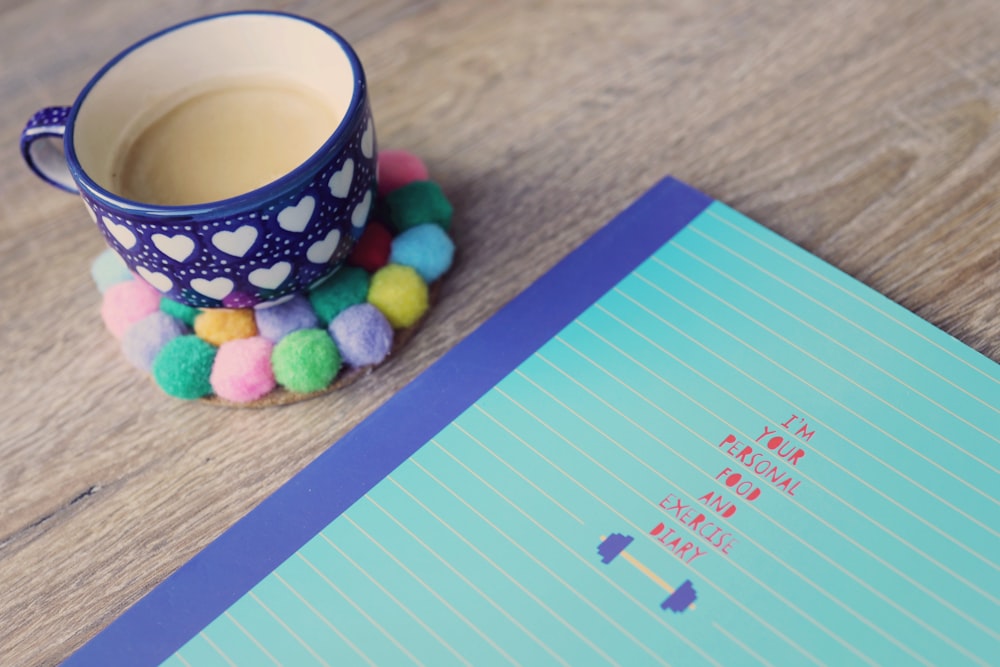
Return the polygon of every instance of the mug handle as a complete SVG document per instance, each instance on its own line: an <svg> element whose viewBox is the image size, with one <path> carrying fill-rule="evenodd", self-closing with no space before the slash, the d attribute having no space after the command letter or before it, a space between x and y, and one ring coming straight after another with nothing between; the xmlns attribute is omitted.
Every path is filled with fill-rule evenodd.
<svg viewBox="0 0 1000 667"><path fill-rule="evenodd" d="M20 140L21 153L28 166L41 178L52 185L66 191L73 193L79 192L70 171L65 156L62 140L65 133L66 124L71 108L67 106L46 107L33 115L22 132Z"/></svg>

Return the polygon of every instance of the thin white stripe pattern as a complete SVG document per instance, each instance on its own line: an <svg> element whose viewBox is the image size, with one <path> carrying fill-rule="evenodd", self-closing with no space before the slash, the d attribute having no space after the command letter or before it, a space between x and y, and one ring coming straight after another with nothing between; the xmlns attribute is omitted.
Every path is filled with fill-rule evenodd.
<svg viewBox="0 0 1000 667"><path fill-rule="evenodd" d="M276 665L281 667L281 663L259 642L257 638L244 627L228 609L224 614L227 619L231 622L261 651Z"/></svg>
<svg viewBox="0 0 1000 667"><path fill-rule="evenodd" d="M731 526L729 521L721 517L715 517L714 520L727 523L732 533L749 542L776 561L783 567L793 572L809 585L879 634L915 659L929 665L921 656L912 652L910 648L883 630L869 619L861 615L849 605L841 601L773 553L745 534L740 534ZM537 415L521 404L508 397L508 399L536 421L586 457L591 458ZM645 530L636 524L588 489L584 488L592 497L641 534L645 534ZM581 420L622 451L628 451L623 445L581 417ZM672 483L687 495L694 497L688 490L682 488L677 482L661 474L654 468L650 468L662 481ZM643 501L654 507L656 503L629 485L624 485ZM734 567L766 588L761 582L743 568L727 560L726 563ZM503 427L514 437L520 439L518 435ZM870 662L867 656L858 656ZM825 627L819 628L829 634ZM699 578L706 579L702 573ZM569 410L568 406L562 405L565 409ZM671 448L667 448L671 451L677 453ZM854 648L848 648L854 652ZM796 611L800 611L796 606Z"/></svg>
<svg viewBox="0 0 1000 667"><path fill-rule="evenodd" d="M565 513L578 523L583 524L583 520L578 517L555 499L549 494L509 463L483 444L476 441L484 451L492 456L509 469L543 496L558 507ZM533 451L541 458L554 467L558 469L549 459L533 448L529 448ZM464 433L466 433L465 429L456 421L453 426ZM476 403L477 409L482 410ZM559 468L560 472L566 473Z"/></svg>
<svg viewBox="0 0 1000 667"><path fill-rule="evenodd" d="M781 366L782 369L845 411L851 414L913 454L920 458L988 501L1000 507L1000 501L975 484L971 483L928 456L908 444L900 438L877 424L804 378L793 373L789 368ZM682 279L729 308L797 351L857 386L854 382L815 355L760 321L721 296L694 281L676 268L655 257L656 262ZM980 522L980 526L1000 537L1000 533L993 530ZM648 280L637 273L638 277ZM939 440L948 442L939 436ZM985 467L992 467L984 463Z"/></svg>
<svg viewBox="0 0 1000 667"><path fill-rule="evenodd" d="M309 643L304 640L277 614L251 589L249 596L270 616L318 662L326 667L330 667L329 663L313 649Z"/></svg>
<svg viewBox="0 0 1000 667"><path fill-rule="evenodd" d="M617 664L614 660L582 634L578 630L514 577L483 552L452 526L429 508L417 497L393 478L387 478L418 505L456 536L479 556L543 609L551 616L575 635L610 664ZM445 486L414 459L411 459L411 463L452 494L450 488Z"/></svg>
<svg viewBox="0 0 1000 667"><path fill-rule="evenodd" d="M403 531L418 543L426 551L444 565L456 576L475 592L536 644L558 662L569 667L568 663L547 644L541 640L480 588L459 571L454 565L442 557L439 552L428 545L416 534L407 527L405 523L401 521L376 501L371 495L367 495L366 499L399 527ZM405 491L396 480L392 480L400 489Z"/></svg>
<svg viewBox="0 0 1000 667"><path fill-rule="evenodd" d="M645 499L644 495L629 484L623 479L583 450L534 414L498 387L494 390L533 418L541 423L558 436L572 448L602 470L607 475L635 494ZM531 446L490 413L483 411L496 425L527 446ZM563 472L566 477L581 489L589 493L598 501L610 508L610 506L577 479L567 473Z"/></svg>
<svg viewBox="0 0 1000 667"><path fill-rule="evenodd" d="M530 378L522 373L522 377L564 408L606 439L620 449L627 452L627 448L615 439L541 387ZM700 578L710 584L714 588L739 606L749 615L762 624L771 629L779 636L786 639L786 641L791 641L768 624L761 618L741 605L737 600L729 595L724 588L720 587L710 580L701 575ZM896 639L886 635L881 629L863 617L860 617L857 613L851 612L854 616L859 618L865 622L871 628L888 639L891 643L895 644L905 652L913 656L918 660L922 661L923 659L915 656L911 650L900 643ZM709 475L695 466L685 457L665 443L651 435L647 431L647 434L689 465L712 481L716 485L721 485ZM851 573L845 570L831 561L823 554L815 549L810 545L803 543L812 550L849 576L855 579L867 587L871 588ZM679 487L676 482L644 463L655 474L663 481ZM777 560L780 560L772 553L762 547L755 541L745 535L740 535L740 537L754 544L766 554L771 556ZM605 504L610 509L620 516L626 522L641 533L646 532L641 528L636 525L636 524ZM765 519L776 525L787 533L801 542L801 539L788 531L782 526L765 515L763 515ZM880 593L871 590L890 604L896 606L893 602ZM917 619L900 607L901 612L910 617L917 622L922 623ZM727 561L727 563L746 573L741 567ZM537 420L545 424L542 420L528 410L528 412ZM803 579L818 589L818 586L812 583L809 579ZM837 600L828 595L835 603ZM942 637L947 643L948 639Z"/></svg>
<svg viewBox="0 0 1000 667"><path fill-rule="evenodd" d="M201 631L198 636L202 638L226 663L232 667L237 667L236 663L217 645L212 641L204 631ZM277 664L278 664L270 654L266 654ZM250 637L252 641L257 642L251 637ZM236 625L242 630L241 626ZM246 634L245 630L242 631Z"/></svg>
<svg viewBox="0 0 1000 667"><path fill-rule="evenodd" d="M384 594L456 658L461 662L471 667L470 663L436 632L430 627L406 605L388 590L365 569L364 569L327 536L322 532L318 534L322 539L360 572ZM358 525L345 513L342 517L353 525Z"/></svg>
<svg viewBox="0 0 1000 667"><path fill-rule="evenodd" d="M773 665L732 634L725 630L723 626L717 622L713 621L713 626L721 633L746 652L753 657L759 662L766 667L773 667Z"/></svg>
<svg viewBox="0 0 1000 667"><path fill-rule="evenodd" d="M519 665L503 648L496 644L494 640L486 634L464 614L457 609L421 577L404 564L398 557L368 533L359 524L347 516L347 520L405 572L451 612L509 663L515 665Z"/></svg>
<svg viewBox="0 0 1000 667"><path fill-rule="evenodd" d="M927 495L934 498L989 533L1000 537L999 532L932 491L898 469L892 466L868 450L859 446L852 439L842 438L866 456L879 463L887 469L914 485ZM834 404L849 412L909 450L914 451L897 438L845 406L834 398L811 383L798 376L754 347L723 328L718 327L728 335L778 368L801 382ZM988 496L985 492L950 472L945 472L978 495L982 495L995 504L998 503L997 499ZM667 294L651 281L638 273L637 277L651 285L662 293ZM673 268L667 267L686 281L692 282ZM825 427L832 432L836 430L824 423ZM932 465L940 469L940 464L931 461ZM820 419L815 419L816 423L823 423ZM692 284L704 291L701 286ZM922 458L928 458L921 454L917 453Z"/></svg>
<svg viewBox="0 0 1000 667"><path fill-rule="evenodd" d="M892 504L952 543L992 568L1000 571L1000 565L987 558L911 509L890 496L835 460L816 450L815 454ZM616 292L662 323L681 335L766 391L798 411L803 412L801 404L795 400L777 393L774 389L727 359L663 317L650 309L626 293L616 288ZM822 426L831 433L858 449L862 446L821 419L814 419L815 423ZM693 370L689 365L682 361L657 343L640 334L644 338L662 352L676 359L688 369ZM690 312L713 324L710 320L671 295L665 294ZM624 322L608 312L601 305L597 306L619 321Z"/></svg>
<svg viewBox="0 0 1000 667"><path fill-rule="evenodd" d="M999 444L1000 438L984 430L936 401L890 372L880 364L874 362L838 340L830 336L807 321L797 317L768 299L764 299L777 308L792 317L882 373L909 389L952 417ZM858 329L868 334L872 338L901 354L901 352L887 341L867 328L844 316L797 287L791 284L710 235L696 228L691 228L692 232L721 249L751 266L756 270L840 318L842 320L851 322ZM730 275L710 265L680 244L675 244L676 247L709 266L728 278L733 279ZM911 413L900 411L900 413L916 422ZM750 291L761 298L765 298L753 289ZM919 424L926 429L935 432L923 424ZM989 404L983 403L988 407L998 410ZM924 364L916 364L928 370ZM896 406L886 403L890 407L896 409ZM994 472L1000 471L991 466ZM912 358L906 357L912 362Z"/></svg>
<svg viewBox="0 0 1000 667"><path fill-rule="evenodd" d="M173 655L186 667L193 667L183 656L179 650Z"/></svg>
<svg viewBox="0 0 1000 667"><path fill-rule="evenodd" d="M429 593L459 620L466 625L508 662L513 665L519 664L490 637L464 614L457 609L419 575L411 569L384 545L350 517L346 517L348 522L357 530L367 538L415 581ZM339 547L335 547L343 555L347 557Z"/></svg>
<svg viewBox="0 0 1000 667"><path fill-rule="evenodd" d="M1000 381L925 335L914 329L905 322L888 313L849 290L837 282L832 280L779 249L749 233L740 227L710 211L705 211L708 215L722 222L748 238L774 252L780 256L812 274L822 281L843 292L853 299L887 318L895 324L903 327L961 363L999 385ZM962 391L966 391L940 374L934 373L942 380L951 384ZM967 394L972 398L978 398L971 394ZM986 404L988 408L997 409Z"/></svg>
<svg viewBox="0 0 1000 667"><path fill-rule="evenodd" d="M314 606L294 587L285 580L277 570L272 573L272 576L283 585L301 602L327 627L369 665L375 665L375 663L346 636L321 612ZM315 568L299 551L295 554L306 564L315 570ZM355 609L361 613L365 618L371 621L370 617L362 610L355 606ZM418 662L408 652L406 653L414 662ZM353 601L349 600L347 601L353 604Z"/></svg>
<svg viewBox="0 0 1000 667"><path fill-rule="evenodd" d="M457 609L449 602L432 586L400 560L396 555L368 533L365 529L350 517L346 517L349 522L423 588L443 605L509 663L515 665L519 664L511 656L480 628L463 613Z"/></svg>
<svg viewBox="0 0 1000 667"><path fill-rule="evenodd" d="M799 508L883 565L955 613L992 636L997 636L994 631L984 626L935 593L902 572L808 509L800 503ZM544 361L645 433L649 437L673 452L696 471L701 473L717 485L721 486L720 482L699 468L665 442L616 408L557 366L539 354L536 357ZM985 665L980 659L972 654L965 648L898 605L892 604L903 613L921 625L960 652ZM695 436L710 444L705 438L674 418L676 423L685 427ZM769 521L784 528L762 513ZM586 419L574 412L581 419L590 424ZM889 599L879 593L879 598Z"/></svg>
<svg viewBox="0 0 1000 667"><path fill-rule="evenodd" d="M995 604L1000 606L1000 600L985 590L946 566L840 496L836 494L804 472L797 470L797 475L825 493L845 507L874 525L933 564L940 569ZM681 389L646 366L579 320L576 324L584 329L668 387L691 402L726 426L734 433L739 433L750 440L747 434ZM657 345L608 310L603 311L624 326L657 347L662 352L669 356L749 410L766 420L767 416L722 386L705 376L673 354ZM655 409L668 417L672 417L667 411L625 383L595 360L585 355L562 338L556 337L559 341ZM829 458L817 451L823 459Z"/></svg>

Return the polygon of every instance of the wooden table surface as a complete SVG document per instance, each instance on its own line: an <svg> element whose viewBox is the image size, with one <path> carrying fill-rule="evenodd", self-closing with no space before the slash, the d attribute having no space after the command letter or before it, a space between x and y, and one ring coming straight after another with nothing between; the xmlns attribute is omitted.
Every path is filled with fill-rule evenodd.
<svg viewBox="0 0 1000 667"><path fill-rule="evenodd" d="M91 74L115 53L152 31L197 15L241 7L243 3L207 0L161 3L154 12L128 0L0 0L0 221L0 666L56 664L217 536L658 179L671 173L744 212L890 297L995 360L1000 359L1000 10L991 0L953 2L913 0L669 2L533 1L378 2L309 0L259 3L317 18L341 32L355 45L366 68L381 147L408 148L423 156L456 205L460 259L425 327L397 359L343 392L288 407L253 412L172 400L126 363L99 318L99 296L88 275L90 262L104 247L78 200L40 183L21 163L16 144L21 125L38 107L70 103Z"/></svg>

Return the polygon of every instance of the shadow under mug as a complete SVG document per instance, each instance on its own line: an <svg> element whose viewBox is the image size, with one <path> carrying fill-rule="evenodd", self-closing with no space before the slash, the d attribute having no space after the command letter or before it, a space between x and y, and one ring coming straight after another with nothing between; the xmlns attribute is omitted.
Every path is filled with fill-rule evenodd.
<svg viewBox="0 0 1000 667"><path fill-rule="evenodd" d="M102 68L83 89L72 107L54 107L38 111L22 132L21 151L28 165L43 179L62 189L79 194L101 233L131 270L169 298L197 307L242 308L276 303L327 279L342 263L366 225L375 197L376 145L364 74L357 56L347 42L329 28L305 18L283 13L248 11L206 16L163 30L126 49ZM112 190L116 156L136 130L155 111L179 103L189 91L220 81L260 74L278 77L314 91L342 115L332 119L329 137L305 162L270 183L237 196L202 204L167 206L133 201Z"/></svg>

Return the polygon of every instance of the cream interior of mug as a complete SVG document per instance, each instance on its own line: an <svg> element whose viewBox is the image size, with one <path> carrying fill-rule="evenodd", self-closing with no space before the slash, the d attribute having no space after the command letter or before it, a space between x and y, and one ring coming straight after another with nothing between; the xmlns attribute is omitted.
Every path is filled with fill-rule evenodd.
<svg viewBox="0 0 1000 667"><path fill-rule="evenodd" d="M222 84L252 80L273 81L311 91L331 112L323 115L323 125L306 157L320 147L342 121L353 100L355 84L350 59L339 42L313 24L292 17L258 14L242 14L218 17L180 27L139 46L113 65L93 86L81 104L73 130L74 151L83 170L100 186L119 195L114 171L119 168L124 149L169 110Z"/></svg>

